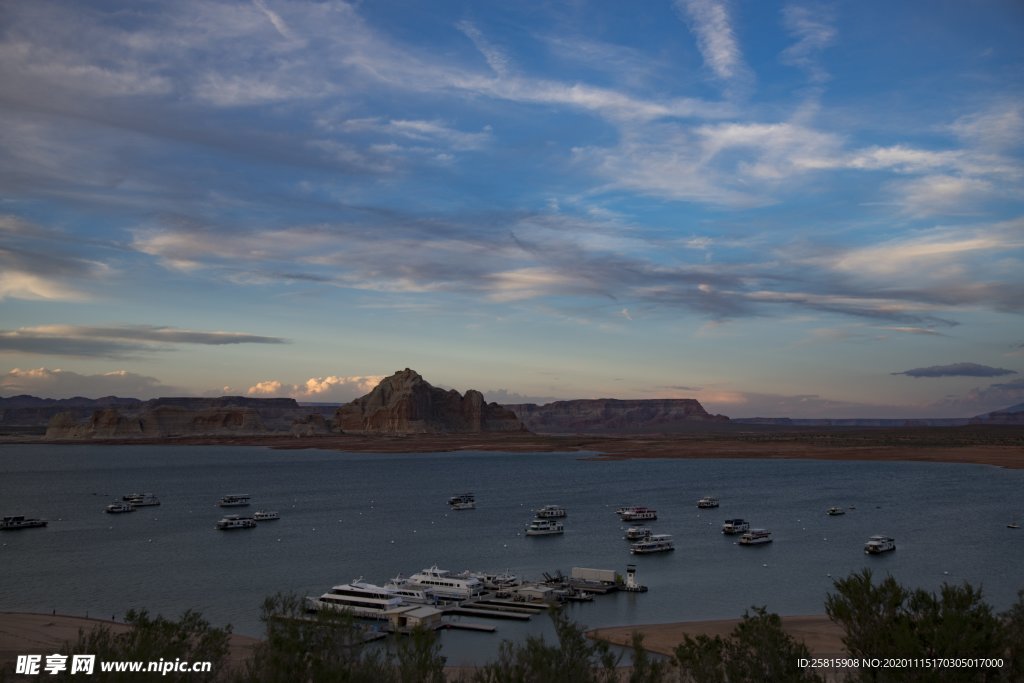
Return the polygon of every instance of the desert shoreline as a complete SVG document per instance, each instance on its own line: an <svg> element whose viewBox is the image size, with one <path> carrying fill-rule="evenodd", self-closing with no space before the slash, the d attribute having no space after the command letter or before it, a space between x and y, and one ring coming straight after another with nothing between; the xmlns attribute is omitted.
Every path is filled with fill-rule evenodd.
<svg viewBox="0 0 1024 683"><path fill-rule="evenodd" d="M996 427L946 428L764 430L707 432L697 431L666 435L540 435L529 433L378 435L348 434L298 437L287 435L250 435L70 440L47 440L40 437L0 437L0 444L137 446L144 445L191 446L202 445L255 446L279 449L312 449L364 453L420 453L466 451L541 452L576 452L583 458L597 461L627 459L805 459L843 461L909 461L987 465L1015 469L1024 468L1024 428L1003 426Z"/></svg>

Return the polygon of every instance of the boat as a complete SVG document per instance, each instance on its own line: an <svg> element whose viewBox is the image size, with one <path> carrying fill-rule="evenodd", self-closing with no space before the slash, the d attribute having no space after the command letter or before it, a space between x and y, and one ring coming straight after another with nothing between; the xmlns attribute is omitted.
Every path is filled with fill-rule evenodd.
<svg viewBox="0 0 1024 683"><path fill-rule="evenodd" d="M566 517L567 513L564 507L557 505L546 505L537 509L535 512L537 518L559 518Z"/></svg>
<svg viewBox="0 0 1024 683"><path fill-rule="evenodd" d="M771 532L765 529L752 529L744 533L743 533L738 542L742 545L750 545L763 544L772 542Z"/></svg>
<svg viewBox="0 0 1024 683"><path fill-rule="evenodd" d="M725 520L722 527L722 533L729 535L741 534L750 530L750 523L740 518L739 518Z"/></svg>
<svg viewBox="0 0 1024 683"><path fill-rule="evenodd" d="M634 541L649 538L653 531L647 527L629 527L626 531L624 537L627 540Z"/></svg>
<svg viewBox="0 0 1024 683"><path fill-rule="evenodd" d="M1007 528L1015 529L1019 529L1020 528L1020 524L1016 522L1012 522L1007 524Z"/></svg>
<svg viewBox="0 0 1024 683"><path fill-rule="evenodd" d="M251 496L247 494L227 494L218 501L217 505L221 507L241 507L250 505L250 500Z"/></svg>
<svg viewBox="0 0 1024 683"><path fill-rule="evenodd" d="M564 533L564 525L559 521L548 519L537 518L525 527L525 535L529 536L548 535L560 534Z"/></svg>
<svg viewBox="0 0 1024 683"><path fill-rule="evenodd" d="M157 506L161 504L161 503L157 496L151 493L134 493L123 496L122 500L137 508L138 507Z"/></svg>
<svg viewBox="0 0 1024 683"><path fill-rule="evenodd" d="M644 507L637 507L625 511L620 516L623 521L632 521L657 520L657 514L655 510Z"/></svg>
<svg viewBox="0 0 1024 683"><path fill-rule="evenodd" d="M29 518L20 516L9 516L3 517L0 521L0 530L17 530L31 528L47 527L47 520L35 518Z"/></svg>
<svg viewBox="0 0 1024 683"><path fill-rule="evenodd" d="M614 514L621 516L627 513L632 512L643 509L645 509L639 506L624 506L616 509Z"/></svg>
<svg viewBox="0 0 1024 683"><path fill-rule="evenodd" d="M653 534L647 538L636 543L631 544L630 549L630 554L648 554L652 553L674 551L674 546L671 535L667 534Z"/></svg>
<svg viewBox="0 0 1024 683"><path fill-rule="evenodd" d="M219 530L228 530L254 528L257 526L255 519L248 517L242 517L238 515L227 515L216 523L215 528Z"/></svg>
<svg viewBox="0 0 1024 683"><path fill-rule="evenodd" d="M719 500L720 499L708 496L706 496L699 499L697 503L697 507L704 509L715 508L719 507Z"/></svg>
<svg viewBox="0 0 1024 683"><path fill-rule="evenodd" d="M438 599L432 590L411 584L408 578L398 575L383 586L383 589L401 598L405 603L428 604L436 604Z"/></svg>
<svg viewBox="0 0 1024 683"><path fill-rule="evenodd" d="M473 493L464 493L449 498L448 503L453 510L458 510L475 509L475 497Z"/></svg>
<svg viewBox="0 0 1024 683"><path fill-rule="evenodd" d="M827 514L831 516L837 516L845 514L845 510L839 507L834 506L827 509Z"/></svg>
<svg viewBox="0 0 1024 683"><path fill-rule="evenodd" d="M487 590L502 591L521 585L522 582L518 576L510 573L507 571L501 573L471 572L470 576L479 579Z"/></svg>
<svg viewBox="0 0 1024 683"><path fill-rule="evenodd" d="M440 598L445 599L465 599L479 595L484 592L484 585L479 579L469 575L468 573L456 574L448 570L440 569L435 565L410 576L408 582L412 585L430 590Z"/></svg>
<svg viewBox="0 0 1024 683"><path fill-rule="evenodd" d="M328 609L347 612L359 617L379 619L387 619L387 612L405 605L403 598L382 587L364 582L359 578L348 584L334 586L327 592L317 598L307 597L307 607L312 610Z"/></svg>
<svg viewBox="0 0 1024 683"><path fill-rule="evenodd" d="M121 501L116 501L105 506L105 512L111 514L116 514L134 512L135 508L129 503Z"/></svg>
<svg viewBox="0 0 1024 683"><path fill-rule="evenodd" d="M252 519L256 521L271 521L281 519L278 511L265 511L261 510L253 513Z"/></svg>
<svg viewBox="0 0 1024 683"><path fill-rule="evenodd" d="M895 540L891 537L880 535L876 535L870 537L864 548L865 554L880 554L886 552L895 550Z"/></svg>

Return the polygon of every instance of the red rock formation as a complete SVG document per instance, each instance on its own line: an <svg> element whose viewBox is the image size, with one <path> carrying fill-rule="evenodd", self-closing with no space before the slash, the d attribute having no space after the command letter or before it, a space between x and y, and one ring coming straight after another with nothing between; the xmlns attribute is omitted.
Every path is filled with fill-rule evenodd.
<svg viewBox="0 0 1024 683"><path fill-rule="evenodd" d="M335 414L334 427L345 432L399 434L440 433L471 433L505 431L524 431L523 425L514 414L495 403L487 404L479 391L469 390L464 396L453 390L446 391L432 386L414 371L407 368L381 381L370 393L339 408Z"/></svg>
<svg viewBox="0 0 1024 683"><path fill-rule="evenodd" d="M654 399L632 400L604 399L559 401L543 405L529 404L510 405L506 407L515 412L529 431L541 433L640 433L669 432L683 430L694 426L728 422L730 418L720 415L710 415L696 399Z"/></svg>

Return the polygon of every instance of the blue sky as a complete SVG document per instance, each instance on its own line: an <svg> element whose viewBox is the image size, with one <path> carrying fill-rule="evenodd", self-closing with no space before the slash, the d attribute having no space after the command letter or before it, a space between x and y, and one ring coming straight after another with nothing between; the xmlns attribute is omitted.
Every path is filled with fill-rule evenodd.
<svg viewBox="0 0 1024 683"><path fill-rule="evenodd" d="M734 416L964 416L1024 401L1024 6L1014 0L802 3L674 1L521 3L232 1L18 2L0 1L0 394L157 396L167 394L289 396L312 401L349 401L398 368L413 367L437 386L478 389L500 402L582 398L697 397L712 411Z"/></svg>

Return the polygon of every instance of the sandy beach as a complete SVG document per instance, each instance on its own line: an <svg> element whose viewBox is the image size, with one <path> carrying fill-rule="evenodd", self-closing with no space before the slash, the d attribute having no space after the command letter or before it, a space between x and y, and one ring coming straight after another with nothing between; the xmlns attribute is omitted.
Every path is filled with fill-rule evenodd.
<svg viewBox="0 0 1024 683"><path fill-rule="evenodd" d="M98 619L56 614L52 615L28 613L0 612L0 668L8 665L12 667L18 655L34 654L43 655L59 653L64 649L65 643L76 641L80 629L86 631L99 626L108 626L114 633L122 633L131 628L123 623ZM246 661L258 639L233 633L230 638L229 662L236 667Z"/></svg>
<svg viewBox="0 0 1024 683"><path fill-rule="evenodd" d="M701 430L656 435L544 435L528 433L377 435L344 434L300 437L277 435L168 438L162 439L94 439L82 441L45 441L38 437L0 437L0 443L39 444L168 445L225 445L258 446L282 449L318 449L370 453L420 453L476 450L515 452L581 452L596 460L635 458L727 458L809 459L847 461L910 461L981 464L1007 468L1024 468L1024 428L1013 426L920 427L888 428L777 428L732 426L727 429Z"/></svg>

